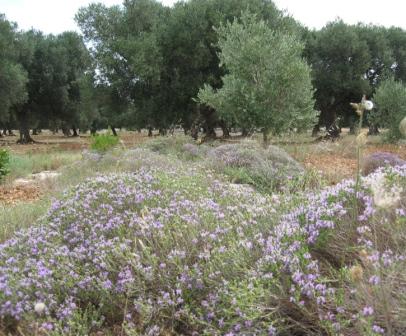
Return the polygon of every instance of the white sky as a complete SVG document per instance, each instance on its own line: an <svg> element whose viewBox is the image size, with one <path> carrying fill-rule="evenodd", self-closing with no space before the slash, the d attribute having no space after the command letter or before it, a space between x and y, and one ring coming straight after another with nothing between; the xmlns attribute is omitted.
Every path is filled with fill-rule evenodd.
<svg viewBox="0 0 406 336"><path fill-rule="evenodd" d="M74 20L74 16L79 8L95 2L101 2L108 6L121 4L123 0L0 0L0 13L5 14L7 19L17 23L20 29L27 30L34 28L42 31L48 33L58 34L68 30L73 30L80 31ZM177 1L171 0L161 0L162 4L169 5Z"/></svg>
<svg viewBox="0 0 406 336"><path fill-rule="evenodd" d="M280 9L285 9L295 18L310 28L320 28L328 22L333 20L338 17L342 18L346 23L356 23L360 21L366 23L372 23L387 26L399 26L406 29L406 0L273 0ZM74 21L74 15L80 7L85 6L92 2L102 2L108 5L121 4L123 0L4 0L0 0L0 13L6 14L7 19L18 23L20 28L26 30L33 27L47 33L52 33L57 34L67 30L78 30ZM166 5L170 5L177 0L161 0Z"/></svg>
<svg viewBox="0 0 406 336"><path fill-rule="evenodd" d="M334 20L339 17L349 24L355 24L359 22L367 23L371 23L388 27L393 26L397 26L406 29L406 0L273 0L279 9L286 9L296 19L310 28L322 28L326 23Z"/></svg>

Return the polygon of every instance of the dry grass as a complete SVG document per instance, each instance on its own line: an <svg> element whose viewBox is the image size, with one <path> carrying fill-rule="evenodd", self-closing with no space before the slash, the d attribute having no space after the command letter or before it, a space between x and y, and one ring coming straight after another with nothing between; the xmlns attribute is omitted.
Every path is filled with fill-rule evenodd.
<svg viewBox="0 0 406 336"><path fill-rule="evenodd" d="M0 148L5 148L16 154L24 154L32 152L37 152L35 153L43 152L50 153L48 152L69 151L80 151L89 148L90 140L90 134L85 134L78 137L69 137L63 136L61 133L55 134L45 129L40 135L32 135L32 137L37 143L24 145L17 144L18 136L8 136L0 138ZM140 132L124 131L122 132L118 132L120 139L126 147L132 147L148 139L147 132Z"/></svg>

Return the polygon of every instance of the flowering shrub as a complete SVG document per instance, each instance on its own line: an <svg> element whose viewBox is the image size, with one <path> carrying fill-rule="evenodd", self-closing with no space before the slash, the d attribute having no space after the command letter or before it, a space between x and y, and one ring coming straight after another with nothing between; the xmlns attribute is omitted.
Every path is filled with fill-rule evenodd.
<svg viewBox="0 0 406 336"><path fill-rule="evenodd" d="M286 284L283 293L290 293L288 300L291 304L290 313L296 319L300 313L304 315L299 320L312 324L316 320L331 333L353 334L354 328L363 334L374 335L390 330L396 330L395 334L402 334L406 329L404 310L406 301L403 295L405 282L399 283L399 279L405 279L404 269L406 262L404 251L406 247L405 233L406 213L406 164L405 166L378 171L363 181L361 189L356 192L354 181L349 180L312 195L307 195L308 202L283 216L280 222L269 236L262 240L262 257L257 261L258 269L255 279L273 279L267 284L274 283L276 287ZM360 264L357 272L349 273L349 266ZM384 209L381 206L380 197L385 197ZM354 275L358 274L358 282L354 284ZM287 300L281 294L276 299ZM353 207L356 198L357 208ZM383 181L377 185L375 181ZM287 273L290 280L286 280ZM310 320L306 321L306 315Z"/></svg>
<svg viewBox="0 0 406 336"><path fill-rule="evenodd" d="M145 147L153 152L161 154L178 153L182 151L182 147L186 144L190 142L190 138L185 136L160 136L146 142L144 146Z"/></svg>
<svg viewBox="0 0 406 336"><path fill-rule="evenodd" d="M191 160L195 161L204 159L210 149L211 148L203 144L197 145L189 143L185 143L181 148L180 151L177 156L181 159L187 160Z"/></svg>
<svg viewBox="0 0 406 336"><path fill-rule="evenodd" d="M31 320L36 317L35 308L38 303L46 305L40 318L45 328L62 328L67 332L73 318L81 311L96 310L97 324L109 325L128 320L129 326L146 331L153 316L160 316L153 321L162 327L170 323L174 329L180 328L180 321L200 313L199 307L208 295L214 295L224 279L237 279L242 269L250 264L250 255L242 255L231 264L230 258L240 247L241 243L237 237L263 221L264 216L272 211L272 204L265 197L255 194L250 188L236 185L226 185L218 181L207 183L192 170L180 177L173 172L164 174L142 169L136 174L127 174L100 176L89 180L65 195L64 199L54 202L43 224L24 232L19 232L15 238L4 243L0 248L0 313L3 325L13 327L22 319ZM234 197L238 197L242 204L235 205L233 201ZM205 305L200 309L206 311Z"/></svg>
<svg viewBox="0 0 406 336"><path fill-rule="evenodd" d="M50 335L86 335L108 330L113 334L144 335L181 334L198 335L289 335L354 334L377 335L384 333L401 335L406 328L404 312L406 308L405 285L406 166L381 169L363 179L357 192L354 181L349 180L318 192L285 196L278 194L265 196L254 191L251 187L221 181L205 165L187 164L140 148L119 154L115 152L103 157L98 164L110 166L115 162L117 170L126 172L93 177L68 192L59 200L54 201L47 216L29 230L20 232L0 246L0 332L15 334L17 329L30 331L37 328Z"/></svg>
<svg viewBox="0 0 406 336"><path fill-rule="evenodd" d="M290 157L286 152L279 148L274 146L270 146L265 149L260 147L255 143L245 142L234 144L221 145L213 149L208 152L208 161L213 168L230 176L234 182L252 184L261 191L272 192L275 190L288 189L289 181L296 180L302 176L304 171L300 164Z"/></svg>
<svg viewBox="0 0 406 336"><path fill-rule="evenodd" d="M406 162L398 157L397 155L391 153L383 152L376 152L364 158L361 169L362 175L366 176L373 172L377 169L381 167L390 166L400 166L405 164Z"/></svg>

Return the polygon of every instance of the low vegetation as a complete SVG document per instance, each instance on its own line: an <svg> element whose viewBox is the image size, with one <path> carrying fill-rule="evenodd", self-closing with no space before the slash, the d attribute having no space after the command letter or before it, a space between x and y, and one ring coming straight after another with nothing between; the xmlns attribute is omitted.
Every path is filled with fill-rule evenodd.
<svg viewBox="0 0 406 336"><path fill-rule="evenodd" d="M377 105L377 109L370 114L369 120L376 124L378 124L388 129L388 130L385 134L385 139L388 141L394 142L399 139L403 138L402 131L400 127L401 120L406 116L406 87L403 82L391 79L381 83L374 96L374 100Z"/></svg>
<svg viewBox="0 0 406 336"><path fill-rule="evenodd" d="M119 142L119 138L108 133L106 134L101 134L93 135L91 139L91 143L90 148L95 151L100 152L105 152L110 149L117 145Z"/></svg>
<svg viewBox="0 0 406 336"><path fill-rule="evenodd" d="M232 335L263 334L278 335L401 334L406 329L404 312L406 300L403 296L405 249L404 231L406 204L406 166L383 167L362 179L358 188L353 180L346 180L332 187L304 183L294 175L303 176L304 169L283 150L272 146L265 148L251 142L199 145L188 143L181 137L177 139L168 138L166 147L158 139L134 150L118 148L100 155L84 151L83 159L65 170L54 186L55 191L74 177L79 184L57 195L50 205L46 202L33 208L22 206L13 215L32 212L38 219L19 232L12 234L13 228L8 228L3 236L9 238L0 245L0 330L5 333L18 334L34 330L38 335L193 335ZM277 187L260 189L261 184L237 178L226 169L243 168L249 176L257 163L265 161L293 177L281 179ZM296 192L287 192L287 184Z"/></svg>
<svg viewBox="0 0 406 336"><path fill-rule="evenodd" d="M17 178L23 178L27 176L45 171L54 171L60 168L71 164L79 160L81 156L81 152L69 151L62 152L60 151L51 151L47 152L32 152L21 154L14 153L10 155L9 166L10 173L7 179L11 182Z"/></svg>
<svg viewBox="0 0 406 336"><path fill-rule="evenodd" d="M362 163L361 171L364 176L368 175L373 172L379 168L389 166L401 166L406 164L406 161L401 159L396 155L391 153L383 152L376 152L363 158Z"/></svg>
<svg viewBox="0 0 406 336"><path fill-rule="evenodd" d="M0 152L0 181L10 172L9 165L10 157L8 151L1 149Z"/></svg>

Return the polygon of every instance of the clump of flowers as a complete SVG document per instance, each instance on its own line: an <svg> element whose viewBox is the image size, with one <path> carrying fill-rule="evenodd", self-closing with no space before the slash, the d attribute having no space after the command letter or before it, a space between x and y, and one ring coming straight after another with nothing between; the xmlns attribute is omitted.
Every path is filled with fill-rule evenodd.
<svg viewBox="0 0 406 336"><path fill-rule="evenodd" d="M29 230L17 232L14 238L0 245L0 331L13 334L17 327L29 329L34 324L49 332L60 334L89 334L118 326L130 334L154 335L165 334L249 335L306 334L398 334L406 328L404 312L406 306L405 287L405 209L406 166L382 169L360 180L358 187L352 179L320 191L292 196L264 195L245 185L224 182L206 166L184 165L174 159L166 159L145 149L136 149L119 156L120 166L134 171L99 176L89 179L53 202L47 216ZM385 189L399 191L398 201L390 208L377 206L371 181L380 180ZM358 205L354 213L354 197Z"/></svg>
<svg viewBox="0 0 406 336"><path fill-rule="evenodd" d="M273 279L276 287L286 283L283 293L291 293L288 299L292 304L291 313L297 317L298 311L308 314L318 317L320 324L338 333L348 330L348 325L371 331L373 322L376 330L405 327L402 311L406 304L403 298L395 298L398 291L405 291L392 279L404 277L405 255L406 242L404 238L405 210L406 165L404 166L380 171L363 180L357 188L354 181L349 180L312 195L307 195L308 202L285 215L269 236L264 241L262 257L258 260L259 274L266 279ZM400 196L397 203L390 208L383 209L374 202L375 197L370 182L379 179L386 181L386 187L396 188ZM333 285L336 280L330 275L348 273L348 283L342 288ZM358 212L354 219L353 198L357 196ZM386 304L382 304L377 297L386 296ZM276 295L281 301L285 298L281 295ZM363 257L356 252L362 250ZM359 306L359 313L353 310ZM286 282L286 274L290 280Z"/></svg>
<svg viewBox="0 0 406 336"><path fill-rule="evenodd" d="M370 174L376 170L381 167L392 166L392 167L397 166L401 166L406 164L406 161L403 160L396 155L391 153L385 152L376 152L369 155L364 158L362 164L361 171L362 175L366 176Z"/></svg>
<svg viewBox="0 0 406 336"><path fill-rule="evenodd" d="M48 214L42 224L16 234L15 238L0 245L0 325L15 325L20 321L40 318L42 323L49 323L64 330L84 311L95 311L96 325L126 321L142 333L149 328L153 316L160 318L154 321L162 326L172 322L174 329L180 328L183 322L198 316L211 314L212 308L204 303L214 297L224 282L238 277L250 258L248 252L253 243L251 233L252 227L263 223L269 214L274 213L272 201L245 186L224 184L216 179L206 171L202 176L193 168L181 171L169 167L166 173L151 169L142 169L136 173L111 174L90 179L67 193L63 199L54 201ZM245 237L244 253L230 265L230 257L240 248L241 240L237 237ZM204 324L195 325L190 328L200 330ZM95 326L89 325L87 332L94 330ZM239 198L239 203L235 205L234 197Z"/></svg>
<svg viewBox="0 0 406 336"><path fill-rule="evenodd" d="M304 171L300 164L291 157L283 150L275 146L269 146L264 149L254 142L250 141L240 143L221 145L209 151L207 157L207 163L217 171L225 174L231 177L234 182L244 183L253 185L261 191L272 192L275 190L280 190L286 186L286 182L299 178L303 175Z"/></svg>
<svg viewBox="0 0 406 336"><path fill-rule="evenodd" d="M210 148L205 145L198 145L200 146L190 143L185 143L181 148L181 150L178 156L181 158L192 160L200 158L203 158L207 153L209 149Z"/></svg>
<svg viewBox="0 0 406 336"><path fill-rule="evenodd" d="M182 148L185 144L190 143L190 138L186 136L176 136L160 136L148 141L143 146L153 152L161 154L178 153L182 151Z"/></svg>
<svg viewBox="0 0 406 336"><path fill-rule="evenodd" d="M372 191L374 204L378 207L383 208L392 208L396 206L400 202L402 195L404 191L402 186L397 184L391 183L388 180L385 174L379 173L365 180L367 184L368 184Z"/></svg>

